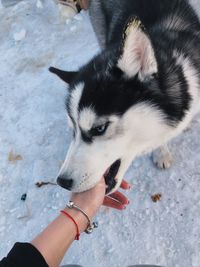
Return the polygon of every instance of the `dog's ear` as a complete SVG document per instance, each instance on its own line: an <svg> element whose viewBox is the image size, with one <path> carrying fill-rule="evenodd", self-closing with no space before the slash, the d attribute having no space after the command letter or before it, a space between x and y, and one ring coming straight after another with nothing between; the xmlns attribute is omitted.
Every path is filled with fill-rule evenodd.
<svg viewBox="0 0 200 267"><path fill-rule="evenodd" d="M147 80L153 74L157 73L157 63L152 45L149 37L141 23L138 19L133 19L128 24L124 32L122 49L122 53L118 62L118 66L125 74L127 78L131 78L138 74L139 79L142 81Z"/></svg>
<svg viewBox="0 0 200 267"><path fill-rule="evenodd" d="M52 67L51 68L50 66L49 71L55 74L60 78L67 83L71 83L74 79L78 72L69 72L65 71Z"/></svg>

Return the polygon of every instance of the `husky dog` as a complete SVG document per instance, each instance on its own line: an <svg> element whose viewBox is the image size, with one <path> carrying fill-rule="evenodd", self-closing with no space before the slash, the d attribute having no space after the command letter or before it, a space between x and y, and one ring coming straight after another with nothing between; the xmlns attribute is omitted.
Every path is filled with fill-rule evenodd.
<svg viewBox="0 0 200 267"><path fill-rule="evenodd" d="M66 104L69 122L75 133L65 161L58 176L58 184L67 189L77 192L85 191L95 186L104 174L107 187L107 193L111 193L117 189L121 183L122 178L133 159L141 154L155 150L153 157L155 163L160 167L168 168L172 160L170 153L167 148L166 143L179 134L187 127L193 117L200 110L200 23L197 16L187 0L128 0L124 1L118 0L90 0L90 13L93 25L103 51L77 72L68 72L53 68L49 70L56 74L69 85L69 92Z"/></svg>

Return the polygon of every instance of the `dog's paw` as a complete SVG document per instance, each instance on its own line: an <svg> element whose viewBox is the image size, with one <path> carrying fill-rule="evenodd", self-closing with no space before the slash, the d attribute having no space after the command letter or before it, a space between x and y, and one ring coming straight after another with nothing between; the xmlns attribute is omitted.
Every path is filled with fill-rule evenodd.
<svg viewBox="0 0 200 267"><path fill-rule="evenodd" d="M153 151L153 152L152 156L154 164L159 168L162 169L169 169L171 167L173 160L172 156L170 152L167 147L163 147L161 148L156 149L158 150Z"/></svg>

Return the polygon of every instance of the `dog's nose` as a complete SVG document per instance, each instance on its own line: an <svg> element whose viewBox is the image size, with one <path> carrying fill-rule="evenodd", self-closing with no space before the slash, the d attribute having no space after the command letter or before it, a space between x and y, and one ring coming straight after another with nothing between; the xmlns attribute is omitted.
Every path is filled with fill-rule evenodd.
<svg viewBox="0 0 200 267"><path fill-rule="evenodd" d="M73 181L72 179L68 179L67 177L62 175L63 176L59 176L57 179L57 184L62 187L66 189L70 190L72 189Z"/></svg>

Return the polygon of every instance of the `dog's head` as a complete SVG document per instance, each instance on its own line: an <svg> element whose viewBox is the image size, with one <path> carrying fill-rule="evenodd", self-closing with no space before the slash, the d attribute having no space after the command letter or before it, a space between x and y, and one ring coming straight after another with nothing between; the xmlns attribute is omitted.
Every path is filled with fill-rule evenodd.
<svg viewBox="0 0 200 267"><path fill-rule="evenodd" d="M157 142L158 136L164 132L163 125L164 116L152 101L156 92L158 86L157 75L157 64L154 51L150 40L146 33L139 27L129 27L126 32L126 35L121 49L115 47L100 54L78 72L67 72L50 67L50 71L56 74L69 85L69 92L66 105L70 125L73 128L74 136L64 163L60 171L58 178L58 184L67 189L77 192L85 191L96 185L103 175L108 186L107 193L112 192L118 188L122 180L124 174L134 157L141 153L154 147Z"/></svg>

